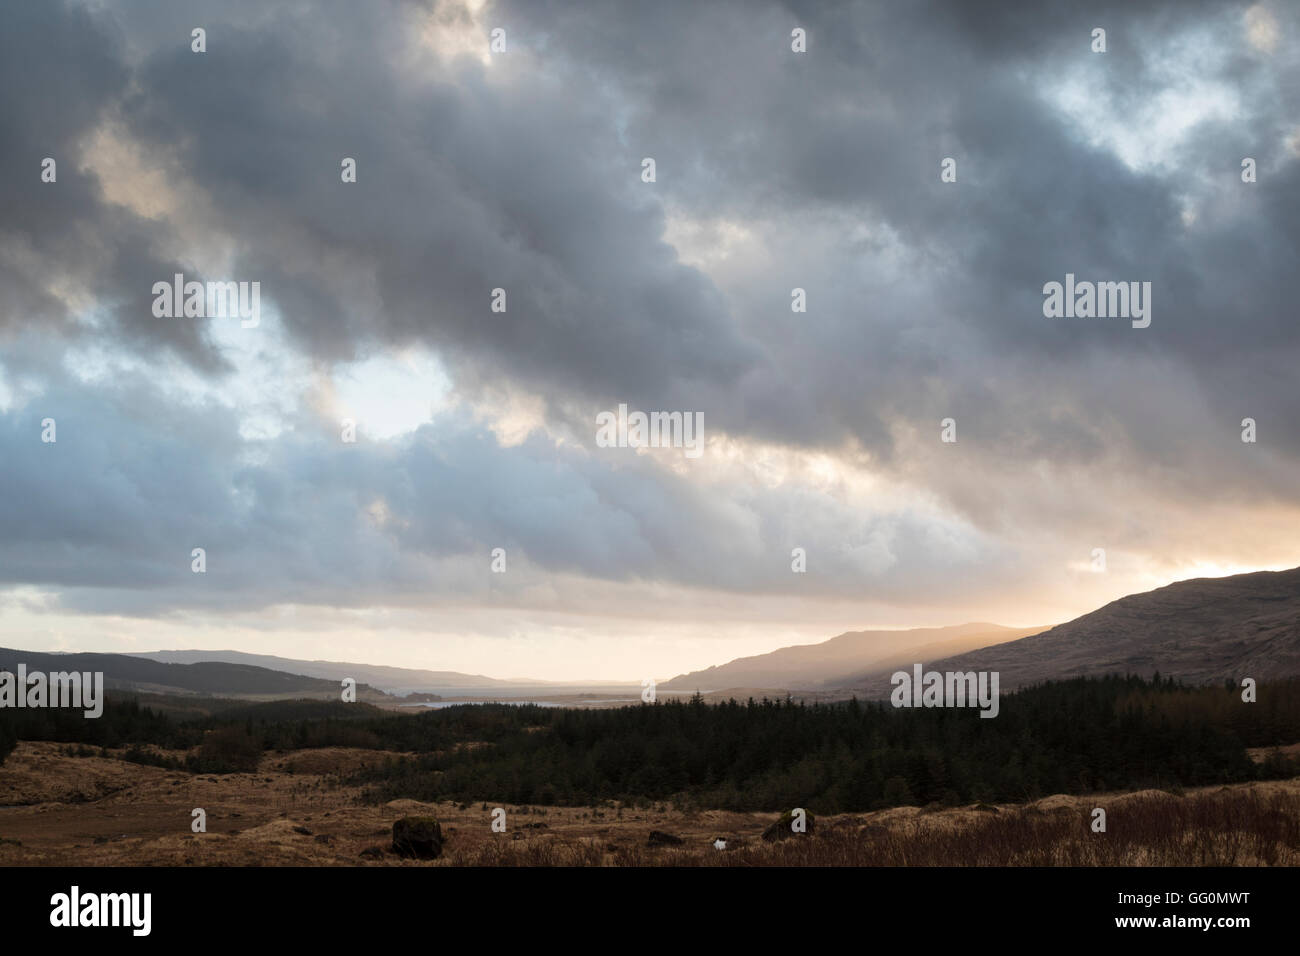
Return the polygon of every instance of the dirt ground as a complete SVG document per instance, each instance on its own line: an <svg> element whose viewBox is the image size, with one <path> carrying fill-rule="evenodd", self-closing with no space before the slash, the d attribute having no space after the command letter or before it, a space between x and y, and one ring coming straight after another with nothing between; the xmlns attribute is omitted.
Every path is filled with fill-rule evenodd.
<svg viewBox="0 0 1300 956"><path fill-rule="evenodd" d="M390 846L394 821L406 815L434 815L440 820L450 849L466 851L482 844L516 839L532 840L599 841L611 855L619 844L645 843L651 830L663 829L708 849L717 837L756 839L776 815L709 812L686 815L666 809L521 808L505 803L507 833L491 832L491 802L457 810L456 804L397 800L381 806L361 806L359 787L340 785L339 775L395 756L386 752L333 748L267 755L256 774L195 775L97 757L65 757L62 744L22 742L0 768L0 865L439 865L405 860L386 852L380 859L362 858L363 849ZM191 833L192 810L205 809L207 833Z"/></svg>
<svg viewBox="0 0 1300 956"><path fill-rule="evenodd" d="M361 805L359 787L341 785L339 776L393 754L341 748L267 754L256 774L194 775L105 758L65 756L61 744L23 742L0 768L0 866L39 865L424 866L484 860L484 853L509 841L511 850L554 848L584 854L586 861L615 865L652 854L712 854L715 839L725 839L729 850L760 844L762 831L776 819L777 814L676 810L664 804L647 809L525 808L505 804L507 833L491 832L492 802L465 807L400 800L380 806ZM817 818L819 831L906 826L957 827L990 811L968 807L928 812L911 806L874 812ZM363 858L363 850L390 847L393 821L408 815L436 815L447 838L447 852L436 862L404 860L387 851ZM1053 795L1029 805L1044 811L1072 809L1085 816L1100 797ZM652 830L665 831L685 841L679 847L647 848ZM1298 780L1240 785L1258 790L1300 792ZM207 833L191 832L192 810L206 810ZM1108 807L1143 799L1148 793L1107 796Z"/></svg>

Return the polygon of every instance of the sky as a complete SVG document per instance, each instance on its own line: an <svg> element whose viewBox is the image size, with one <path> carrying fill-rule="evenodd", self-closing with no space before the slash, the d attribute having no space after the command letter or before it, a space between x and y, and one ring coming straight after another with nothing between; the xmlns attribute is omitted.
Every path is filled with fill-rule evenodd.
<svg viewBox="0 0 1300 956"><path fill-rule="evenodd" d="M654 679L851 630L987 622L1023 627L1059 623L1125 595L1186 578L1300 566L1300 352L1295 291L1300 215L1300 7L1286 3L1131 2L633 3L336 2L15 0L0 7L0 645L38 650L222 649L548 679ZM1150 283L1150 325L1119 317L1046 317L1044 284L1080 281ZM155 282L258 282L257 325L230 314L159 316ZM702 420L702 450L600 442L597 417L620 407Z"/></svg>

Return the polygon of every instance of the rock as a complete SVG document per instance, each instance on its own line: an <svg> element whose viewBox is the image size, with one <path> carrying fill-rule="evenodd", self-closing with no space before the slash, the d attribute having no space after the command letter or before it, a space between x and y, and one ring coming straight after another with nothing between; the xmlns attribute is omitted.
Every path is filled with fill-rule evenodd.
<svg viewBox="0 0 1300 956"><path fill-rule="evenodd" d="M647 846L675 846L684 844L683 839L674 835L658 830L652 830L649 834L647 842Z"/></svg>
<svg viewBox="0 0 1300 956"><path fill-rule="evenodd" d="M360 856L369 859L382 859L384 856L384 848L381 846L372 846L361 851Z"/></svg>
<svg viewBox="0 0 1300 956"><path fill-rule="evenodd" d="M293 831L299 834L309 836L313 835L313 832L308 828L304 826L294 826Z"/></svg>
<svg viewBox="0 0 1300 956"><path fill-rule="evenodd" d="M327 834L319 834L314 837L315 842L325 844L330 844L332 841L332 837Z"/></svg>
<svg viewBox="0 0 1300 956"><path fill-rule="evenodd" d="M762 835L762 839L769 842L794 837L804 837L809 836L813 833L815 824L814 814L810 811L804 810L804 832L796 832L793 827L796 818L792 811L785 811L779 819L767 828Z"/></svg>
<svg viewBox="0 0 1300 956"><path fill-rule="evenodd" d="M443 836L439 822L433 817L421 816L419 817L404 817L393 824L393 849L398 855L420 859L436 859L442 854Z"/></svg>

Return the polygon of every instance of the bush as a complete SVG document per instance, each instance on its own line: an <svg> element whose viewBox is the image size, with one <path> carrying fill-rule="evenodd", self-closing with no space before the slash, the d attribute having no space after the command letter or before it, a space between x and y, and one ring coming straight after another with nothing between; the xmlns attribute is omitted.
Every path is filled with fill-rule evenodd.
<svg viewBox="0 0 1300 956"><path fill-rule="evenodd" d="M0 719L0 766L4 763L5 759L11 751L15 748L17 741L16 735L7 720Z"/></svg>
<svg viewBox="0 0 1300 956"><path fill-rule="evenodd" d="M261 741L255 738L242 726L233 725L213 730L207 734L200 745L196 757L191 760L192 768L195 772L210 773L255 772L262 756Z"/></svg>
<svg viewBox="0 0 1300 956"><path fill-rule="evenodd" d="M914 801L909 785L905 779L898 776L890 777L885 783L883 800L887 806L911 805Z"/></svg>

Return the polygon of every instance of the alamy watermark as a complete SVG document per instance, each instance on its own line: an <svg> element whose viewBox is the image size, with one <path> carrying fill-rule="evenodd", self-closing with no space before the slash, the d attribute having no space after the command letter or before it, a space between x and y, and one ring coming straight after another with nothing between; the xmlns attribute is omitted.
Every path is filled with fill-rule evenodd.
<svg viewBox="0 0 1300 956"><path fill-rule="evenodd" d="M83 709L85 718L96 719L102 715L104 700L103 690L104 676L102 672L54 672L47 674L37 671L28 672L26 665L19 663L15 672L0 670L0 708L60 708Z"/></svg>
<svg viewBox="0 0 1300 956"><path fill-rule="evenodd" d="M1044 301L1043 316L1050 318L1129 318L1133 328L1147 328L1151 322L1151 282L1076 281L1074 273L1066 273L1064 284L1052 280L1043 286Z"/></svg>
<svg viewBox="0 0 1300 956"><path fill-rule="evenodd" d="M693 459L701 456L703 448L703 412L628 412L627 404L619 404L617 413L603 410L596 417L597 430L596 442L599 447L668 447L685 448L685 457Z"/></svg>
<svg viewBox="0 0 1300 956"><path fill-rule="evenodd" d="M155 297L152 308L153 316L160 318L186 317L211 318L241 318L241 328L254 328L260 324L260 281L214 282L185 281L183 273L176 273L172 282L162 281L153 283L152 292Z"/></svg>
<svg viewBox="0 0 1300 956"><path fill-rule="evenodd" d="M51 898L50 924L54 927L66 928L89 927L130 927L136 937L148 936L151 931L151 893L82 893L78 885L72 885L69 893L56 893Z"/></svg>
<svg viewBox="0 0 1300 956"><path fill-rule="evenodd" d="M895 672L890 678L894 688L889 699L894 707L980 707L980 718L993 718L999 714L999 672L923 672L922 664L915 663L912 675L904 671Z"/></svg>

